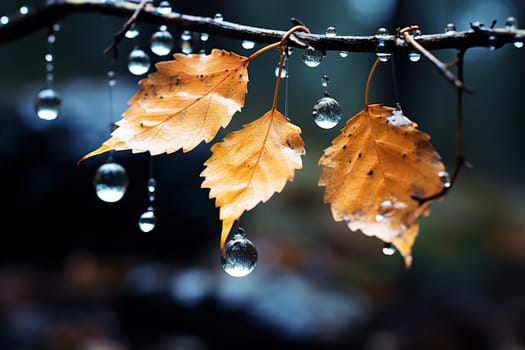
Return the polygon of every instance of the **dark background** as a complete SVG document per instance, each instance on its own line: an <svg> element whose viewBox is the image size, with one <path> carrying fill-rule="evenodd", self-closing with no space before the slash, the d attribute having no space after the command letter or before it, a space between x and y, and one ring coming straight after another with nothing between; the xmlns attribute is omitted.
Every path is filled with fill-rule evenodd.
<svg viewBox="0 0 525 350"><path fill-rule="evenodd" d="M495 51L479 47L466 52L465 80L476 92L464 97L464 140L466 157L475 167L463 170L449 195L432 206L430 216L422 218L420 232L413 249L414 265L407 271L399 254L389 257L381 254L382 242L348 230L343 223L334 223L317 184L320 172L316 162L340 129L321 130L311 121L311 108L323 92L319 79L324 72L332 79L327 91L341 103L346 119L362 109L367 74L375 55L355 53L344 59L330 51L319 68L306 68L297 48L289 59L288 108L291 120L302 128L306 149L302 168L282 192L243 215L241 223L259 251L258 267L246 278L232 278L221 270L218 247L220 223L214 203L200 186L203 163L210 155L207 143L190 152L156 156L117 151L114 158L127 169L131 183L122 201L106 204L96 197L92 184L95 171L107 159L104 154L77 164L77 160L109 137L109 124L120 117L139 80L126 71L126 55L135 44L148 51L149 38L156 28L143 22L139 38L122 42L116 67L117 81L110 103L106 76L111 59L102 53L126 19L93 14L75 14L62 21L55 45L55 88L62 96L62 111L55 121L39 121L33 109L34 98L45 82L46 30L36 32L0 47L1 87L0 167L3 183L3 242L0 249L0 349L161 350L243 348L332 349L525 349L525 249L523 119L522 105L525 52L508 45ZM381 26L393 29L418 23L423 33L441 33L447 23L454 23L458 30L468 30L470 22L478 21L502 27L507 17L525 18L525 5L520 1L441 1L365 0L288 2L273 0L256 2L236 1L172 1L174 11L211 17L220 11L227 21L283 30L291 27L290 17L300 18L314 33L324 33L327 26L335 26L339 34L371 35ZM406 57L394 57L399 96L404 112L428 134L450 171L454 165L455 91L427 60L411 64ZM264 114L271 106L277 53L268 52L252 62L245 108L217 138ZM380 65L372 84L370 103L395 104L391 63ZM156 228L148 234L139 231L137 220L148 204L146 186L151 163L158 187L155 205L158 221ZM238 41L214 36L203 46L195 33L195 48L224 48L247 56ZM42 2L2 1L0 15L14 16L23 4L36 9ZM454 51L435 52L445 61L454 59Z"/></svg>

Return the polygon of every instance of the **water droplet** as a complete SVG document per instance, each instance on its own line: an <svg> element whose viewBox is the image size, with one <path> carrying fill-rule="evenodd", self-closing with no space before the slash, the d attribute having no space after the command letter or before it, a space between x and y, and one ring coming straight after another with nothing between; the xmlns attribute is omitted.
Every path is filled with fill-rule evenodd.
<svg viewBox="0 0 525 350"><path fill-rule="evenodd" d="M519 35L516 35L515 40L513 44L514 47L517 48L522 48L524 46L523 37Z"/></svg>
<svg viewBox="0 0 525 350"><path fill-rule="evenodd" d="M411 124L410 120L404 115L401 109L395 109L392 114L391 116L387 117L387 122L392 125L397 126L405 127Z"/></svg>
<svg viewBox="0 0 525 350"><path fill-rule="evenodd" d="M148 200L152 203L155 199L156 184L156 180L154 178L150 178L148 181L147 190L148 188Z"/></svg>
<svg viewBox="0 0 525 350"><path fill-rule="evenodd" d="M380 52L376 53L376 55L381 62L385 62L389 61L390 57L391 57L391 53L379 53Z"/></svg>
<svg viewBox="0 0 525 350"><path fill-rule="evenodd" d="M509 30L510 31L516 31L518 28L518 22L516 18L514 17L508 17L505 22L505 29Z"/></svg>
<svg viewBox="0 0 525 350"><path fill-rule="evenodd" d="M349 56L349 52L347 51L339 51L339 55L341 58L345 58Z"/></svg>
<svg viewBox="0 0 525 350"><path fill-rule="evenodd" d="M56 35L54 34L49 34L48 37L48 44L52 45L53 44L55 43L56 39Z"/></svg>
<svg viewBox="0 0 525 350"><path fill-rule="evenodd" d="M163 0L165 1L161 1L157 8L157 13L164 15L169 14L172 12L172 7L169 1Z"/></svg>
<svg viewBox="0 0 525 350"><path fill-rule="evenodd" d="M190 41L186 41L184 39L181 43L181 51L186 54L191 54L193 50L193 48Z"/></svg>
<svg viewBox="0 0 525 350"><path fill-rule="evenodd" d="M255 42L247 40L243 40L241 43L242 48L248 50L250 50L254 48L255 46Z"/></svg>
<svg viewBox="0 0 525 350"><path fill-rule="evenodd" d="M376 32L376 36L378 37L382 37L390 35L389 34L389 33L388 29L384 27L380 27Z"/></svg>
<svg viewBox="0 0 525 350"><path fill-rule="evenodd" d="M153 206L149 206L144 213L142 213L139 219L138 225L139 225L140 230L146 233L151 231L155 228L156 222L156 217Z"/></svg>
<svg viewBox="0 0 525 350"><path fill-rule="evenodd" d="M140 32L136 24L134 22L127 31L126 30L125 37L129 39L133 39L139 36Z"/></svg>
<svg viewBox="0 0 525 350"><path fill-rule="evenodd" d="M221 263L224 271L231 276L236 277L244 277L253 271L256 265L257 259L257 251L255 246L247 237L243 229L239 228L237 233L236 233L227 241L221 254Z"/></svg>
<svg viewBox="0 0 525 350"><path fill-rule="evenodd" d="M57 118L60 110L61 100L60 96L54 89L50 88L45 88L40 91L37 95L35 102L35 108L37 115L40 119L47 120L53 120Z"/></svg>
<svg viewBox="0 0 525 350"><path fill-rule="evenodd" d="M116 75L114 71L113 70L109 70L107 74L108 82L108 86L112 87L116 85Z"/></svg>
<svg viewBox="0 0 525 350"><path fill-rule="evenodd" d="M302 59L305 65L313 68L319 66L324 56L322 51L318 50L311 46L310 46L304 50L303 54Z"/></svg>
<svg viewBox="0 0 525 350"><path fill-rule="evenodd" d="M61 27L60 24L56 23L54 25L53 23L52 29L54 33L55 31L55 33L59 31L60 31Z"/></svg>
<svg viewBox="0 0 525 350"><path fill-rule="evenodd" d="M25 15L28 14L29 10L29 7L25 5L24 5L19 8L19 12L21 15Z"/></svg>
<svg viewBox="0 0 525 350"><path fill-rule="evenodd" d="M207 33L201 33L200 36L200 41L204 42L208 41L209 38L209 34Z"/></svg>
<svg viewBox="0 0 525 350"><path fill-rule="evenodd" d="M337 34L335 27L331 26L329 26L326 30L325 35L328 37L335 37Z"/></svg>
<svg viewBox="0 0 525 350"><path fill-rule="evenodd" d="M284 64L281 70L281 73L280 78L282 79L286 79L288 76L287 67L286 69L286 64ZM277 65L274 71L274 76L277 77L278 77L279 71L279 65Z"/></svg>
<svg viewBox="0 0 525 350"><path fill-rule="evenodd" d="M376 55L381 62L386 62L390 60L391 54L390 52L386 52L386 45L384 41L382 40L380 40L377 45L376 50Z"/></svg>
<svg viewBox="0 0 525 350"><path fill-rule="evenodd" d="M161 26L158 31L155 32L151 37L150 44L150 48L153 53L159 56L163 56L168 55L171 51L173 47L174 42L172 34L169 32L165 26Z"/></svg>
<svg viewBox="0 0 525 350"><path fill-rule="evenodd" d="M184 30L181 34L180 38L182 39L180 40L184 40L187 41L192 39L192 33L188 30Z"/></svg>
<svg viewBox="0 0 525 350"><path fill-rule="evenodd" d="M412 51L408 53L408 57L411 62L416 62L420 61L421 57L421 54L418 52Z"/></svg>
<svg viewBox="0 0 525 350"><path fill-rule="evenodd" d="M224 19L222 14L220 13L216 13L214 16L214 20L220 22L224 21L222 20Z"/></svg>
<svg viewBox="0 0 525 350"><path fill-rule="evenodd" d="M147 53L143 50L139 48L134 48L130 53L128 57L128 71L134 75L142 75L148 72L151 64L150 59Z"/></svg>
<svg viewBox="0 0 525 350"><path fill-rule="evenodd" d="M380 222L384 220L386 216L387 217L392 215L394 208L393 203L389 200L384 200L380 205L376 214L375 218L376 222Z"/></svg>
<svg viewBox="0 0 525 350"><path fill-rule="evenodd" d="M339 103L336 100L329 96L325 96L318 100L313 107L312 113L315 124L321 128L325 129L329 129L333 128L338 124L342 117L342 110Z"/></svg>
<svg viewBox="0 0 525 350"><path fill-rule="evenodd" d="M444 171L440 172L439 171L438 175L440 178L444 187L447 188L448 188L451 186L451 182L450 181L448 172Z"/></svg>
<svg viewBox="0 0 525 350"><path fill-rule="evenodd" d="M391 256L394 254L395 254L396 250L394 246L390 243L385 243L382 249L382 252L384 255Z"/></svg>
<svg viewBox="0 0 525 350"><path fill-rule="evenodd" d="M156 191L156 180L154 178L150 178L149 177L147 186L148 192L152 193Z"/></svg>
<svg viewBox="0 0 525 350"><path fill-rule="evenodd" d="M456 27L453 23L449 23L445 26L444 31L447 34L454 34L456 31Z"/></svg>
<svg viewBox="0 0 525 350"><path fill-rule="evenodd" d="M490 50L495 50L496 48L497 40L495 36L494 35L490 35L487 40L487 46L489 49Z"/></svg>
<svg viewBox="0 0 525 350"><path fill-rule="evenodd" d="M327 74L323 74L321 77L321 86L323 87L327 87L330 81L330 80Z"/></svg>
<svg viewBox="0 0 525 350"><path fill-rule="evenodd" d="M113 161L109 161L101 165L97 170L94 179L94 185L96 194L98 198L105 202L111 203L119 201L124 195L127 189L128 183L128 176L126 171L123 166Z"/></svg>
<svg viewBox="0 0 525 350"><path fill-rule="evenodd" d="M0 24L4 25L9 23L9 17L4 15L5 16L1 16L0 19Z"/></svg>

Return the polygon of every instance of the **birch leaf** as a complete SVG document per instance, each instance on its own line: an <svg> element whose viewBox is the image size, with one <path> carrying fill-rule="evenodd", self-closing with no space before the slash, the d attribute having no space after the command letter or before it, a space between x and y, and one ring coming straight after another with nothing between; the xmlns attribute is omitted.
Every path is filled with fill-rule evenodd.
<svg viewBox="0 0 525 350"><path fill-rule="evenodd" d="M323 170L318 184L325 187L324 201L330 205L334 221L346 221L351 231L359 230L366 235L375 236L385 242L393 244L402 255L407 267L411 266L412 258L411 250L419 229L419 217L428 214L432 199L421 204L412 196L427 197L442 191L445 168L439 155L429 143L430 136L418 130L416 123L411 121L398 110L378 104L372 104L352 117L318 161Z"/></svg>
<svg viewBox="0 0 525 350"><path fill-rule="evenodd" d="M201 187L210 189L209 198L215 198L215 205L220 208L220 217L222 221L221 248L222 249L233 224L244 212L252 209L260 202L267 202L275 192L281 192L287 181L293 180L295 169L300 169L302 165L301 157L304 153L304 142L300 136L301 129L288 121L284 115L273 108L261 117L226 136L223 141L213 145L211 149L212 155L205 163L206 168L202 171L201 176L205 178Z"/></svg>
<svg viewBox="0 0 525 350"><path fill-rule="evenodd" d="M81 160L112 150L131 150L135 153L149 151L152 155L175 152L180 149L184 152L190 151L203 141L208 143L215 137L220 128L228 125L234 113L243 107L247 91L249 59L224 50L214 49L209 55L176 53L173 60L160 62L155 65L158 70L139 82L140 88L128 102L129 108L123 113L123 118L116 123L117 127L108 139L97 149L83 156Z"/></svg>

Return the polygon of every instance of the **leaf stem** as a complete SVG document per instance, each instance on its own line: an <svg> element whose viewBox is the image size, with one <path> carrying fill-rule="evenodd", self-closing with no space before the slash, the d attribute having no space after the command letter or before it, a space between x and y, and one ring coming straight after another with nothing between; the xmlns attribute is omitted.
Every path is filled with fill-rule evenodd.
<svg viewBox="0 0 525 350"><path fill-rule="evenodd" d="M280 41L272 44L270 44L262 48L250 55L247 59L249 61L262 54L272 49L285 47L287 46L287 42L289 38L294 32L299 31L310 33L309 29L303 25L297 25L288 30L282 37Z"/></svg>
<svg viewBox="0 0 525 350"><path fill-rule="evenodd" d="M247 60L249 61L262 54L270 50L276 48L280 48L281 52L274 94L272 105L272 109L276 109L277 105L279 91L281 78L281 74L287 53L287 43L289 38L294 32L299 31L310 33L310 30L306 26L302 25L296 25L287 31L283 36L280 41L266 46L260 49L248 57Z"/></svg>
<svg viewBox="0 0 525 350"><path fill-rule="evenodd" d="M380 62L380 61L377 57L376 59L370 70L367 81L365 91L365 101L364 99L365 105L365 109L369 108L368 107L368 102L369 92L371 81L377 67Z"/></svg>
<svg viewBox="0 0 525 350"><path fill-rule="evenodd" d="M137 20L138 17L141 11L143 11L145 7L149 0L141 0L132 14L129 19L125 22L123 26L114 36L114 41L104 50L104 54L107 54L113 50L115 50L116 55L116 49L119 42L122 41L125 36L125 34Z"/></svg>
<svg viewBox="0 0 525 350"><path fill-rule="evenodd" d="M285 48L281 48L281 52L279 64L278 71L276 79L276 83L275 87L273 100L272 105L272 109L276 109L278 100L279 91L281 78L281 74L284 63L286 56L286 50Z"/></svg>

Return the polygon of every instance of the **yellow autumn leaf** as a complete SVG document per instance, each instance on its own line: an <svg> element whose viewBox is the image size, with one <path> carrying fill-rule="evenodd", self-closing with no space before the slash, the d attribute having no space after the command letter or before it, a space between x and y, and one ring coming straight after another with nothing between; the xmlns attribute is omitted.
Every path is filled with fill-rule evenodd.
<svg viewBox="0 0 525 350"><path fill-rule="evenodd" d="M210 189L209 198L215 198L215 205L220 208L220 218L222 222L222 230L220 247L222 249L233 224L244 212L253 208L260 202L267 202L275 192L281 192L287 181L294 179L294 170L302 167L301 156L305 154L304 143L300 135L301 129L288 121L286 117L273 108L261 117L226 136L223 141L212 145L212 155L205 163L206 168L202 171L201 176L205 178L201 187Z"/></svg>
<svg viewBox="0 0 525 350"><path fill-rule="evenodd" d="M349 119L346 125L325 151L318 163L323 169L319 182L319 186L325 186L324 201L330 204L332 215L336 221L346 221L349 228L353 231L359 230L366 235L375 236L385 242L393 244L402 255L407 267L411 265L412 257L411 251L419 229L419 219L421 215L427 215L433 200L425 201L421 204L413 197L424 198L435 194L443 189L442 176L445 176L445 168L438 154L429 143L430 135L417 130L417 124L411 121L397 109L373 103Z"/></svg>
<svg viewBox="0 0 525 350"><path fill-rule="evenodd" d="M208 55L194 54L187 55L179 53L174 54L174 60L160 62L155 65L158 70L139 82L140 90L128 101L129 107L123 114L123 118L116 123L117 127L108 139L97 149L83 156L81 160L112 150L131 150L135 153L149 151L152 155L175 152L180 149L187 153L203 141L208 143L215 137L219 129L228 125L234 113L243 107L247 91L249 59L224 50L214 49Z"/></svg>

